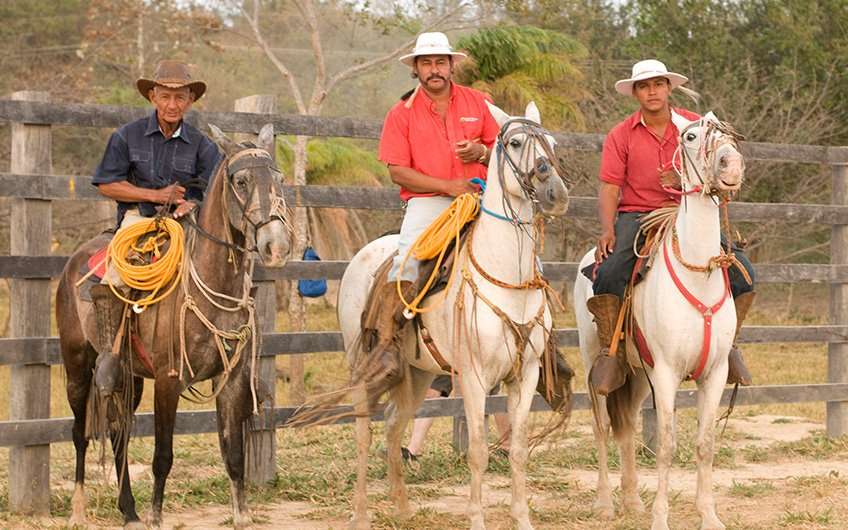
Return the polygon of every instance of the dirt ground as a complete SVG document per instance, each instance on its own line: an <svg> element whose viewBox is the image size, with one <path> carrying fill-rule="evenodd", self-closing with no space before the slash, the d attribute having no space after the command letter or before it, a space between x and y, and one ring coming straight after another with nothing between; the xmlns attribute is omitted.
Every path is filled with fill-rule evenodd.
<svg viewBox="0 0 848 530"><path fill-rule="evenodd" d="M718 514L729 529L820 528L848 528L848 440L829 441L821 434L822 424L790 416L758 415L733 418L718 448L714 477ZM586 422L575 423L566 438L535 451L528 476L532 521L537 529L638 529L650 527L650 507L655 491L656 473L651 463L640 460L640 490L648 510L645 514L618 514L612 521L600 521L591 512L597 468L593 465L590 430ZM468 492L467 476L440 480L436 470L428 480L410 480L410 498L416 513L409 521L391 519L384 475L368 481L374 528L409 529L467 529L465 513ZM273 496L251 501L257 528L308 529L346 528L349 515L349 495L328 503L317 490L313 499L280 501ZM686 457L691 432L680 429L676 464L671 474L670 523L673 529L698 528L699 521L694 504L695 472L691 458ZM504 461L494 463L483 482L488 527L492 529L513 529L509 513L510 492L508 466ZM166 508L165 519L167 528L184 529L219 528L230 524L230 510L226 496L191 509ZM65 518L0 520L0 525L62 528ZM149 465L133 464L130 470L137 484L149 476ZM119 528L117 516L89 528ZM415 466L434 467L441 464L424 454ZM614 468L610 473L614 485L620 476ZM61 485L71 490L71 480ZM141 511L148 504L139 502Z"/></svg>

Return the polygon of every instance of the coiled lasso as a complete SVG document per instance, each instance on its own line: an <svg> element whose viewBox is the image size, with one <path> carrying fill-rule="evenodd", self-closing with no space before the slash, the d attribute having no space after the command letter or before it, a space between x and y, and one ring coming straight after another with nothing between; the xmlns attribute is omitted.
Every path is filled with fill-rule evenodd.
<svg viewBox="0 0 848 530"><path fill-rule="evenodd" d="M405 307L405 313L410 319L412 315L425 313L435 308L448 293L456 271L458 259L454 260L451 273L448 278L448 284L441 299L423 308L421 303L433 283L439 275L440 266L450 245L451 241L455 242L455 252L459 251L460 236L462 228L476 217L479 211L480 205L479 194L465 193L456 197L448 208L439 215L426 230L422 232L410 248L403 260L400 268L401 272L410 256L422 261L437 258L435 266L425 285L410 302L405 299L401 287L401 280L402 274L398 274L398 279L396 285L398 294Z"/></svg>
<svg viewBox="0 0 848 530"><path fill-rule="evenodd" d="M148 293L138 300L129 299L106 278L114 295L126 303L132 304L135 311L139 312L148 306L155 304L168 296L180 282L184 248L184 232L181 224L174 219L164 217L149 221L143 221L127 226L117 232L108 247L106 267L111 263L125 285L133 289ZM139 265L130 262L131 255L153 254L152 262ZM146 235L156 233L139 244L139 240ZM171 242L167 249L162 249L167 242Z"/></svg>

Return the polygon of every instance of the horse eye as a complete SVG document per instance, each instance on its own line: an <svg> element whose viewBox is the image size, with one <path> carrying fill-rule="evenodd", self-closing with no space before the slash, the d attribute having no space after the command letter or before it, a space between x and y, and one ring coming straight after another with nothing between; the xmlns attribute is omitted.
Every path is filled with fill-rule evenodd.
<svg viewBox="0 0 848 530"><path fill-rule="evenodd" d="M694 141L696 138L697 137L695 133L689 132L691 133L687 133L686 138L685 136L686 141Z"/></svg>
<svg viewBox="0 0 848 530"><path fill-rule="evenodd" d="M512 147L516 148L521 146L521 142L519 139L515 138L513 139L511 139L509 143L511 147Z"/></svg>
<svg viewBox="0 0 848 530"><path fill-rule="evenodd" d="M236 185L240 190L244 190L246 187L246 179L242 178L240 178L236 180Z"/></svg>

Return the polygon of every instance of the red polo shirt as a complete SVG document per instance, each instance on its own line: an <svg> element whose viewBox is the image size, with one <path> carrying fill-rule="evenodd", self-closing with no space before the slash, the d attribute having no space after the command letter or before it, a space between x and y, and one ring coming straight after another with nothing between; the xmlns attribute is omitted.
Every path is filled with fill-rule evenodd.
<svg viewBox="0 0 848 530"><path fill-rule="evenodd" d="M678 143L679 132L676 126L670 121L661 139L646 127L642 120L640 110L614 127L605 138L599 175L601 181L619 186L621 193L618 212L648 212L673 202L679 202L679 196L670 194L663 190L660 184L659 176L663 167L668 168L674 156ZM701 116L684 109L672 109L677 113L689 120L698 120Z"/></svg>
<svg viewBox="0 0 848 530"><path fill-rule="evenodd" d="M444 121L436 111L435 104L423 89L418 90L409 109L404 100L398 102L388 111L382 131L379 148L379 159L389 165L408 167L429 176L442 179L471 179L477 177L486 179L487 167L477 162L463 163L456 154L456 143L463 140L479 141L491 149L499 131L498 126L485 104L485 100L492 101L488 96L477 90L452 83L449 106ZM433 196L435 193L417 193L401 187L400 196L404 201L417 196Z"/></svg>

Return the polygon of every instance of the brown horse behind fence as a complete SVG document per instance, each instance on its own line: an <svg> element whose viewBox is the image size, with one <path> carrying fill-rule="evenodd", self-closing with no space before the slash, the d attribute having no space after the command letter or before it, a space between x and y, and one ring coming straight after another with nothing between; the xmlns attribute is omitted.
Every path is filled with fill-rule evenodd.
<svg viewBox="0 0 848 530"><path fill-rule="evenodd" d="M126 447L132 416L141 399L144 378L154 378L155 450L153 460L154 483L149 525L155 528L161 527L164 486L173 462L173 436L179 397L195 383L212 378L216 403L219 440L231 486L234 525L238 528L251 524L244 493L245 446L245 423L256 405L255 364L261 337L253 320L251 281L253 253L257 252L265 266L281 267L287 259L292 235L284 218L285 208L282 191L282 177L271 158L274 142L273 128L269 124L260 131L258 146L234 143L212 126L213 137L226 154L210 183L196 222L188 222L182 285L163 301L130 319L122 356L123 380L118 382L118 393L101 400L92 383L97 341L91 301L82 300L77 283L89 258L109 242L109 235L102 235L82 245L67 263L58 285L56 309L62 355L67 376L67 396L74 414L73 439L76 451L76 469L71 524L85 524L85 456L90 435L99 430L110 435L120 487L118 502L126 527L145 527L139 520L126 469Z"/></svg>

